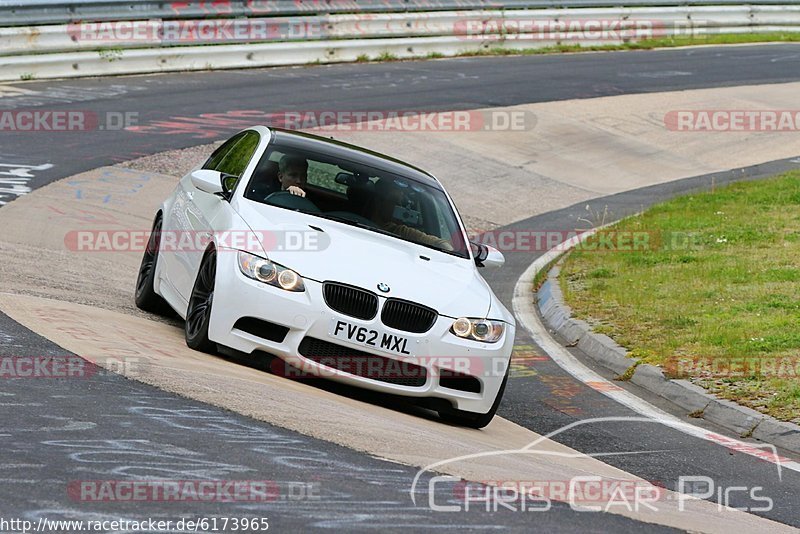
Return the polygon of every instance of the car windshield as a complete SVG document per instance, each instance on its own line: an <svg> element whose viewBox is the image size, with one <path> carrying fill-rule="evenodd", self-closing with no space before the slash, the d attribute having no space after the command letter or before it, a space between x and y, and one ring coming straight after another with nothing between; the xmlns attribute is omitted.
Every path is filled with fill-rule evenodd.
<svg viewBox="0 0 800 534"><path fill-rule="evenodd" d="M328 155L273 146L264 155L256 167L245 194L249 200L285 208L336 221L418 244L464 258L469 258L465 240L456 216L443 190L412 178Z"/></svg>

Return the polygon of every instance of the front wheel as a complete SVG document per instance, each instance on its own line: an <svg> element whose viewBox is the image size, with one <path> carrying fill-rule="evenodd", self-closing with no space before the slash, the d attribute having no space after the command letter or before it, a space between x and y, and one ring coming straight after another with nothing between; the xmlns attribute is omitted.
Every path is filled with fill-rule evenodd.
<svg viewBox="0 0 800 534"><path fill-rule="evenodd" d="M155 275L159 252L162 226L163 222L160 213L156 218L141 262L136 284L135 299L135 303L138 308L149 312L164 315L170 313L171 309L164 299L154 291L154 285Z"/></svg>
<svg viewBox="0 0 800 534"><path fill-rule="evenodd" d="M209 340L208 335L215 285L216 267L216 251L212 249L207 252L202 261L192 292L187 310L185 325L185 338L187 346L195 350L208 353L214 353L216 349L216 344Z"/></svg>
<svg viewBox="0 0 800 534"><path fill-rule="evenodd" d="M484 414L475 413L456 409L452 407L438 410L440 418L445 422L460 426L471 428L480 429L488 425L494 417L498 409L502 399L508 378L509 371L507 370L500 388L490 410Z"/></svg>

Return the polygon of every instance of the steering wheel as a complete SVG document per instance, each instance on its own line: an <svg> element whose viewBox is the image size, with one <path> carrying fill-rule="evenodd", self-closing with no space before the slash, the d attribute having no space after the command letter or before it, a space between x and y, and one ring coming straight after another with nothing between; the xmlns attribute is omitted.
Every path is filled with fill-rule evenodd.
<svg viewBox="0 0 800 534"><path fill-rule="evenodd" d="M281 207L297 211L321 213L321 210L311 201L306 198L284 191L278 191L267 196L265 200L267 204Z"/></svg>

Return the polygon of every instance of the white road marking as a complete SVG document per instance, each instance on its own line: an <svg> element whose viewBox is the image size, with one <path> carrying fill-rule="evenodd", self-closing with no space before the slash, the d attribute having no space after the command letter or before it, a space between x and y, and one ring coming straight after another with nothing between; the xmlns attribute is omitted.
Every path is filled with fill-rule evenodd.
<svg viewBox="0 0 800 534"><path fill-rule="evenodd" d="M30 165L26 164L0 163L0 206L5 205L8 201L3 199L11 196L18 197L29 193L33 190L26 185L34 176L31 171L44 171L53 168L53 164Z"/></svg>
<svg viewBox="0 0 800 534"><path fill-rule="evenodd" d="M689 76L693 75L693 72L687 71L677 71L673 70L671 71L638 72L629 73L625 72L619 73L619 77L642 78L651 78L655 79L660 78L667 78L681 76Z"/></svg>
<svg viewBox="0 0 800 534"><path fill-rule="evenodd" d="M36 92L28 89L2 84L0 84L0 98L8 97L12 97L22 95L27 95L36 94Z"/></svg>

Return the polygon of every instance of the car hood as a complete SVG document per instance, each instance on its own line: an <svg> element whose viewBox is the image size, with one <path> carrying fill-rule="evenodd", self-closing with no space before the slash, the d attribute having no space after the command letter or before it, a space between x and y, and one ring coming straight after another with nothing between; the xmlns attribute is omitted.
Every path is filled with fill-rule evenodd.
<svg viewBox="0 0 800 534"><path fill-rule="evenodd" d="M415 302L431 307L444 316L485 318L491 306L492 292L471 261L425 247L350 225L276 207L246 201L239 210L241 216L258 237L269 259L294 270L304 277L320 282L335 281L363 288L382 296L398 298ZM296 248L301 235L307 244L316 242L319 246ZM390 289L385 293L377 290L378 284L387 284Z"/></svg>

